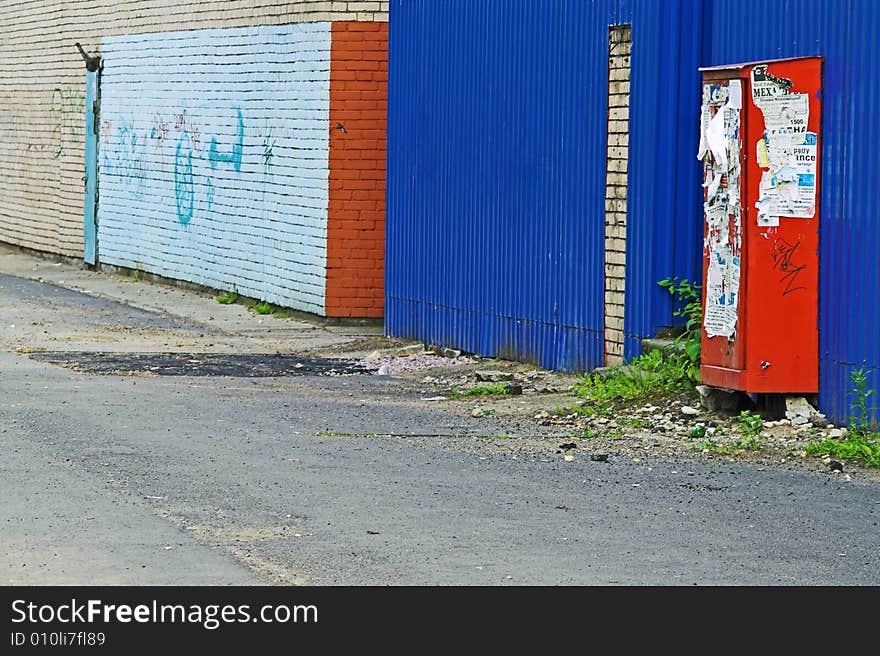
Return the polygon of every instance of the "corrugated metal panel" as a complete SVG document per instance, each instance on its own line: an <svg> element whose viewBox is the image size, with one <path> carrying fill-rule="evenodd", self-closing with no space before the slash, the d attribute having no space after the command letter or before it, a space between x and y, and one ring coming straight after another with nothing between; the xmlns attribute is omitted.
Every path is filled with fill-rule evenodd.
<svg viewBox="0 0 880 656"><path fill-rule="evenodd" d="M542 2L392 0L391 11L386 327L389 333L453 345L484 354L506 355L561 369L589 368L601 364L601 239L608 25L631 22L633 39L631 91L625 332L627 357L639 352L639 339L672 322L670 298L655 283L669 274L699 280L702 222L697 161L700 66L820 54L826 61L824 109L820 254L821 406L838 422L848 416L847 375L856 366L872 367L871 386L880 390L880 311L874 301L880 288L880 272L871 259L878 242L877 156L880 62L872 40L880 30L880 3L870 0L831 2L820 0L546 0Z"/></svg>
<svg viewBox="0 0 880 656"><path fill-rule="evenodd" d="M702 234L702 216L698 200L700 180L696 156L698 141L700 93L699 79L700 29L703 5L699 0L683 0L679 2L632 0L631 5L633 52L632 56L626 296L625 317L625 356L629 358L641 352L640 339L654 336L659 329L674 323L671 297L656 283L671 276L698 281L701 274L699 245Z"/></svg>
<svg viewBox="0 0 880 656"><path fill-rule="evenodd" d="M877 54L876 36L880 31L880 4L873 0L850 0L844 3L821 0L780 1L754 0L715 0L707 27L710 44L704 66L765 59L818 55L825 57L820 240L820 405L838 422L849 415L848 376L854 367L863 366L872 369L869 386L880 391L880 311L876 302L880 288L880 269L874 264L880 239L880 205L875 180L880 179L880 165L876 152L880 137L876 111L880 103L880 58Z"/></svg>
<svg viewBox="0 0 880 656"><path fill-rule="evenodd" d="M460 347L483 354L516 357L560 369L586 370L602 364L603 195L606 129L608 27L615 24L633 24L627 295L625 322L627 356L639 351L639 340L672 321L670 298L656 283L671 275L694 278L699 274L697 237L674 247L676 230L699 232L699 207L678 201L698 180L695 119L681 113L689 105L697 112L700 2L637 1L454 2L400 1L391 2L388 221L386 295L387 332ZM680 171L671 189L669 171ZM688 67L688 75L675 74L680 66Z"/></svg>
<svg viewBox="0 0 880 656"><path fill-rule="evenodd" d="M608 27L616 2L474 2L470 0L407 2L391 2L386 319L387 332L460 347L486 355L501 355L539 363L547 367L583 370L601 364L603 332L603 257Z"/></svg>

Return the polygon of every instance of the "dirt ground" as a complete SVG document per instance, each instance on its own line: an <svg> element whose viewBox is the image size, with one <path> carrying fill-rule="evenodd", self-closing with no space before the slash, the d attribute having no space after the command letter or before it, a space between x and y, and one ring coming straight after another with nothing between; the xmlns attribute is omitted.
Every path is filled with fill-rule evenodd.
<svg viewBox="0 0 880 656"><path fill-rule="evenodd" d="M880 470L852 461L835 461L828 457L807 456L807 445L834 435L835 426L819 417L817 421L795 425L783 417L765 417L759 432L751 441L737 411L711 411L702 406L697 393L629 401L616 400L610 413L587 414L592 403L574 393L573 388L582 378L576 375L545 370L531 365L463 353L457 358L444 357L442 349L396 339L373 337L320 350L320 355L361 360L366 368L407 381L426 403L446 413L492 418L493 429L503 424L503 432L490 434L481 443L449 436L449 446L502 452L521 451L550 454L569 453L573 457L637 459L657 455L749 462L760 466L829 472L848 480L852 477L880 482ZM496 378L513 387L514 394L455 396L472 388L494 385L485 378Z"/></svg>

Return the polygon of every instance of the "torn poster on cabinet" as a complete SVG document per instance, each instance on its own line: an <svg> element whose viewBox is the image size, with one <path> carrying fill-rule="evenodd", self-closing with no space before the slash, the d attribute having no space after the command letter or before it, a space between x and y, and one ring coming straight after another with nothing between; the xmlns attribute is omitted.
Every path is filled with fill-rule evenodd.
<svg viewBox="0 0 880 656"><path fill-rule="evenodd" d="M741 169L741 148L740 117L742 106L742 88L740 80L730 80L725 83L704 85L701 113L701 134L698 158L703 161L705 197L704 202L704 214L706 225L704 248L708 255L708 266L706 288L706 303L703 326L709 337L724 336L731 340L736 330L741 265L740 256L742 246Z"/></svg>
<svg viewBox="0 0 880 656"><path fill-rule="evenodd" d="M806 93L791 93L792 81L769 74L764 65L755 67L752 72L752 100L763 114L765 126L763 137L755 144L757 162L762 171L759 197L756 203L758 225L762 227L779 226L779 217L813 218L816 211L817 135L807 129L809 118L809 99Z"/></svg>
<svg viewBox="0 0 880 656"><path fill-rule="evenodd" d="M710 253L706 285L706 304L703 325L708 337L719 336L731 337L735 332L738 313L737 309L741 267L740 257L732 255L731 250L728 245L723 245Z"/></svg>

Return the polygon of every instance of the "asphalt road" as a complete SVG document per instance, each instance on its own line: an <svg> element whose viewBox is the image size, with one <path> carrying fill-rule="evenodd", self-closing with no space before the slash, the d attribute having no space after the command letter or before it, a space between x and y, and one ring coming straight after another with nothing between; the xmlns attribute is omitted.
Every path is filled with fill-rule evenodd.
<svg viewBox="0 0 880 656"><path fill-rule="evenodd" d="M518 449L515 440L493 440L486 432L504 433L503 420L439 413L406 381L366 374L324 375L308 372L275 377L94 375L38 360L20 346L28 341L21 331L65 330L75 337L76 351L106 324L138 329L130 347L139 352L169 332L212 338L205 326L36 282L0 276L0 577L3 584L406 584L525 585L541 584L712 585L877 585L880 581L880 486L819 472L764 468L719 460L610 457L608 462L594 462L577 453L571 463L551 449ZM58 338L59 351L74 343ZM100 351L100 339L85 347Z"/></svg>

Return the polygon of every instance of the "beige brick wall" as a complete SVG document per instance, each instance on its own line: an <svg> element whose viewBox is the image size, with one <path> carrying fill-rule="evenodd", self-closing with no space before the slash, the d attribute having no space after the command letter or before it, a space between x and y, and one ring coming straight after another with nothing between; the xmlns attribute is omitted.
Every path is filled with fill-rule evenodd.
<svg viewBox="0 0 880 656"><path fill-rule="evenodd" d="M75 257L82 255L82 219L84 160L85 67L74 44L79 41L89 53L99 52L102 37L110 35L325 21L387 21L388 2L375 0L3 0L0 4L0 57L4 63L0 78L0 241Z"/></svg>
<svg viewBox="0 0 880 656"><path fill-rule="evenodd" d="M611 28L609 36L608 140L607 145L605 235L605 360L607 365L622 364L624 339L623 328L625 288L626 244L626 216L629 115L629 97L631 30L629 26L616 26Z"/></svg>

